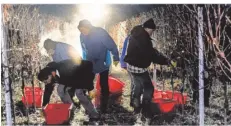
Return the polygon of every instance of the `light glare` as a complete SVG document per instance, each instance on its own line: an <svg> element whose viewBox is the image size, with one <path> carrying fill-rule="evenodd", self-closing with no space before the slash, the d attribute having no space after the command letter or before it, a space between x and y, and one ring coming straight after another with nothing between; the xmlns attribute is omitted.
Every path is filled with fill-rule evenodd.
<svg viewBox="0 0 231 126"><path fill-rule="evenodd" d="M79 13L81 16L82 17L85 19L89 20L93 25L98 25L103 23L104 25L105 21L106 18L105 17L107 16L108 10L107 10L105 5L103 4L83 4L79 6L79 12L81 13Z"/></svg>

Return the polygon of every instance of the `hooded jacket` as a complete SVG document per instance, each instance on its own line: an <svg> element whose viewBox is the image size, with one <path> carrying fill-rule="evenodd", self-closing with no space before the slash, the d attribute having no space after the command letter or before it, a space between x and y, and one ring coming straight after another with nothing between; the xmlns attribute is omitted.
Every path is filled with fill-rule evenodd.
<svg viewBox="0 0 231 126"><path fill-rule="evenodd" d="M80 40L82 48L83 54L83 59L85 59L91 61L93 64L93 72L96 73L100 73L106 70L110 70L109 69L111 62L111 60L109 51L112 53L114 62L115 61L119 61L119 55L117 47L115 43L108 33L107 32L107 31L99 27L93 27L88 35L85 35L81 34L80 36Z"/></svg>
<svg viewBox="0 0 231 126"><path fill-rule="evenodd" d="M141 25L137 25L139 26L136 26L132 29L131 34L129 41L129 43L127 49L127 54L123 60L131 65L141 68L145 68L149 67L152 62L155 63L162 65L166 65L169 64L169 60L155 49L152 44L151 38L149 35Z"/></svg>

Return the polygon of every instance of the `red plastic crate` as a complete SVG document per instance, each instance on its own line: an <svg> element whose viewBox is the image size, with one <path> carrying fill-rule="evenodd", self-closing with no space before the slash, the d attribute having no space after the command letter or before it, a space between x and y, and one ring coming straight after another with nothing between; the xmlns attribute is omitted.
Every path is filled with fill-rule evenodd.
<svg viewBox="0 0 231 126"><path fill-rule="evenodd" d="M24 88L24 92L25 98L23 95L22 97L22 101L24 105L28 107L32 107L33 105L33 88L31 87L26 87ZM39 87L34 87L34 93L35 103L35 107L40 108L42 107L42 102L43 90Z"/></svg>
<svg viewBox="0 0 231 126"><path fill-rule="evenodd" d="M174 110L175 104L176 106L176 101L171 99L166 99L158 98L156 99L154 98L152 99L154 103L158 104L158 106L161 112L164 113L168 113Z"/></svg>
<svg viewBox="0 0 231 126"><path fill-rule="evenodd" d="M163 99L169 99L169 97L167 93L166 92L162 92L161 95Z"/></svg>
<svg viewBox="0 0 231 126"><path fill-rule="evenodd" d="M153 100L152 98L153 103L154 103L158 105L158 109L159 109L161 113L168 113L174 110L174 108L177 103L177 101L173 99L170 99L167 93L163 91L155 89L153 95Z"/></svg>
<svg viewBox="0 0 231 126"><path fill-rule="evenodd" d="M182 98L182 94L180 92L176 91L174 91L174 94L173 99L177 101L177 104L186 104L187 100L187 94L185 93L183 93L183 100ZM165 92L167 93L169 98L172 98L173 92L169 90Z"/></svg>
<svg viewBox="0 0 231 126"><path fill-rule="evenodd" d="M111 76L109 76L108 79L109 89L110 93L121 93L123 91L124 83L118 79L115 78ZM100 76L99 75L97 76L96 89L99 90L100 90Z"/></svg>
<svg viewBox="0 0 231 126"><path fill-rule="evenodd" d="M72 104L71 104L55 103L53 104L47 104L43 110L46 122L46 124L62 124L68 122L69 120L72 107Z"/></svg>
<svg viewBox="0 0 231 126"><path fill-rule="evenodd" d="M158 98L162 98L162 91L161 90L157 90L155 89L153 94L153 98L158 99Z"/></svg>

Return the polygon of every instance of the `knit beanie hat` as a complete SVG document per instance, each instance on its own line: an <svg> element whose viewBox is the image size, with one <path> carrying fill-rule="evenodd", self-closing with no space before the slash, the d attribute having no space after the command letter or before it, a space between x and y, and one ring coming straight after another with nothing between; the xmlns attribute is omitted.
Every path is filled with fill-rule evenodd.
<svg viewBox="0 0 231 126"><path fill-rule="evenodd" d="M93 25L90 23L91 22L85 19L83 21L82 19L79 23L78 28L83 27L91 27Z"/></svg>
<svg viewBox="0 0 231 126"><path fill-rule="evenodd" d="M153 19L151 17L150 19L145 22L144 21L143 27L146 28L152 29L156 29L156 26Z"/></svg>

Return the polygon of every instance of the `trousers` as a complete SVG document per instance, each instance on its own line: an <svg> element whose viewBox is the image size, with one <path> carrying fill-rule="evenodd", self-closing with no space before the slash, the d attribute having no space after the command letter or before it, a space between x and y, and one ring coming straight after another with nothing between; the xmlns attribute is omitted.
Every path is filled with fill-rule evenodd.
<svg viewBox="0 0 231 126"><path fill-rule="evenodd" d="M143 112L144 116L148 118L151 117L151 113L150 110L153 94L154 90L154 86L153 85L150 77L148 72L147 71L143 73L133 73L129 72L131 79L131 84L132 82L131 89L132 87L131 96L131 106L135 108L134 109L135 113L139 113L142 109L142 114ZM143 96L141 100L141 95L143 95ZM141 101L142 100L142 103Z"/></svg>
<svg viewBox="0 0 231 126"><path fill-rule="evenodd" d="M60 97L63 103L70 103L71 105L72 101L72 98L75 94L79 100L80 104L84 107L85 111L88 113L90 118L98 118L99 116L99 115L91 101L87 96L85 93L86 91L83 89L75 89L74 93L73 94L68 91L72 88L71 87L67 87L64 89L65 86L60 84L59 83L57 90L58 94Z"/></svg>

